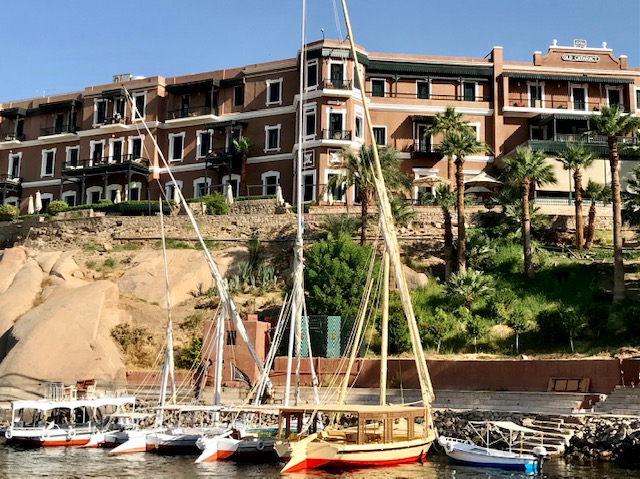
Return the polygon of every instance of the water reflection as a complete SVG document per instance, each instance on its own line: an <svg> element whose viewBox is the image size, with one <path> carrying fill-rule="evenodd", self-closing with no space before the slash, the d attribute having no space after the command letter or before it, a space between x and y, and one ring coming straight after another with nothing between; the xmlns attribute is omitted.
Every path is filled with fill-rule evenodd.
<svg viewBox="0 0 640 479"><path fill-rule="evenodd" d="M165 478L188 477L267 479L280 477L281 464L236 464L232 462L194 464L196 456L166 456L147 453L132 454L115 457L108 456L107 450L99 449L65 448L23 449L0 445L0 477L13 478L36 477L85 477L89 478L142 477ZM448 464L443 456L433 455L426 464L415 464L389 468L364 469L357 471L310 471L287 476L299 479L349 478L358 479L391 479L416 478L427 479L532 478L521 473L491 469L482 469ZM545 463L543 476L532 476L554 479L626 479L630 477L640 477L640 471L632 471L616 467L610 464L582 465L568 464L561 460L552 460Z"/></svg>

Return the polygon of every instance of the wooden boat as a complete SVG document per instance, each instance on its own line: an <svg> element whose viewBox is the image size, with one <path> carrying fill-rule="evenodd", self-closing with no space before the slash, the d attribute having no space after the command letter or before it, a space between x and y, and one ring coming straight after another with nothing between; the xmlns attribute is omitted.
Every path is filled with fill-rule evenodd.
<svg viewBox="0 0 640 479"><path fill-rule="evenodd" d="M475 438L478 444L469 439L462 439L440 436L438 442L444 449L450 461L476 467L489 467L522 471L528 474L537 474L541 472L543 462L548 453L542 444L542 432L518 425L508 421L488 421L486 422L470 422L470 428L475 434ZM533 448L532 453L523 452L522 448L525 434L540 435L541 445ZM501 442L508 450L498 449L493 446ZM520 450L516 451L518 440L520 441ZM483 430L479 430L481 426L485 426Z"/></svg>
<svg viewBox="0 0 640 479"><path fill-rule="evenodd" d="M270 427L254 428L236 427L226 431L222 434L213 436L204 435L195 443L202 452L197 459L196 463L224 460L266 462L279 459L274 448L276 437L276 427Z"/></svg>
<svg viewBox="0 0 640 479"><path fill-rule="evenodd" d="M11 423L4 433L7 441L33 447L74 446L82 446L88 444L93 434L101 424L100 417L106 415L109 411L122 410L127 407L134 407L136 399L132 396L122 396L118 397L105 397L80 399L58 400L45 399L39 400L20 400L11 402L12 414Z"/></svg>

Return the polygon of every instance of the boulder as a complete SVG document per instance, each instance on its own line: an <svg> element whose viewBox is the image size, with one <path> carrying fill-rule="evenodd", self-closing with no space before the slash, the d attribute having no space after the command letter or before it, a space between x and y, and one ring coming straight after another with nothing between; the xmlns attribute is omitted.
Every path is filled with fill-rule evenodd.
<svg viewBox="0 0 640 479"><path fill-rule="evenodd" d="M77 251L72 250L68 251L64 251L60 256L56 262L51 268L50 274L61 278L67 280L72 277L74 272L78 270L78 266L73 257L76 252Z"/></svg>
<svg viewBox="0 0 640 479"><path fill-rule="evenodd" d="M49 252L44 251L38 252L35 256L35 258L38 263L40 267L44 272L44 273L49 274L54 266L58 261L61 255L61 251L53 251Z"/></svg>
<svg viewBox="0 0 640 479"><path fill-rule="evenodd" d="M428 283L428 278L426 274L417 272L405 265L403 265L404 273L408 289L411 290L422 287L426 286Z"/></svg>
<svg viewBox="0 0 640 479"><path fill-rule="evenodd" d="M23 247L16 247L4 250L0 263L0 294L4 293L12 283L15 275L23 266L27 259L27 250Z"/></svg>

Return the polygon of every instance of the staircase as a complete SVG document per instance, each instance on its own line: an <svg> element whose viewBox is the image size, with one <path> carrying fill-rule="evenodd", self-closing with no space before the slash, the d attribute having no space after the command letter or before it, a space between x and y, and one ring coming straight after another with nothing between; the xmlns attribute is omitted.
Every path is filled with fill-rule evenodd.
<svg viewBox="0 0 640 479"><path fill-rule="evenodd" d="M554 417L552 416L545 419L524 419L523 426L533 429L543 434L543 444L549 455L559 455L563 454L571 439L581 426L577 419L569 417ZM528 452L532 452L533 448L540 445L540 437L532 433L526 433L522 449Z"/></svg>
<svg viewBox="0 0 640 479"><path fill-rule="evenodd" d="M607 396L606 400L598 403L595 408L595 412L603 414L635 416L640 416L640 387L635 388L631 387L616 386L613 392Z"/></svg>

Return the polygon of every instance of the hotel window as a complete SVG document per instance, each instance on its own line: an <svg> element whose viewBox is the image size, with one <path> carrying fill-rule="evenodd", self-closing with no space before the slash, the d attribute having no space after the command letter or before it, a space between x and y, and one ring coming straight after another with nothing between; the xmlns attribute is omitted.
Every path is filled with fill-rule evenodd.
<svg viewBox="0 0 640 479"><path fill-rule="evenodd" d="M383 127L378 127L374 126L373 129L374 141L375 141L377 145L382 146L386 145L386 127L382 126Z"/></svg>
<svg viewBox="0 0 640 479"><path fill-rule="evenodd" d="M63 133L64 127L64 116L66 116L62 113L56 113L54 117L54 131L53 129L54 134L59 134Z"/></svg>
<svg viewBox="0 0 640 479"><path fill-rule="evenodd" d="M213 130L200 130L196 132L197 136L197 151L196 158L202 158L206 157L211 149L212 141Z"/></svg>
<svg viewBox="0 0 640 479"><path fill-rule="evenodd" d="M316 135L316 108L315 103L314 105L306 106L304 108L304 115L303 119L304 127L304 139L307 140L315 139Z"/></svg>
<svg viewBox="0 0 640 479"><path fill-rule="evenodd" d="M544 108L544 83L529 83L528 87L529 99L529 107L534 108Z"/></svg>
<svg viewBox="0 0 640 479"><path fill-rule="evenodd" d="M355 135L356 139L364 140L364 117L360 115L356 115L355 117L355 121L354 125Z"/></svg>
<svg viewBox="0 0 640 479"><path fill-rule="evenodd" d="M476 139L481 142L480 137L480 124L479 122L475 122L473 123L467 123L467 124L476 134Z"/></svg>
<svg viewBox="0 0 640 479"><path fill-rule="evenodd" d="M343 183L331 189L331 191L325 192L325 196L324 200L331 204L334 202L339 202L344 203L346 200L346 185L347 184ZM326 172L326 184L328 184L332 178L340 174L336 171L332 172Z"/></svg>
<svg viewBox="0 0 640 479"><path fill-rule="evenodd" d="M345 76L344 71L345 65L342 63L329 63L330 79L330 85L327 86L330 88L340 88L340 89L344 87Z"/></svg>
<svg viewBox="0 0 640 479"><path fill-rule="evenodd" d="M318 62L316 59L307 62L306 75L306 82L305 84L307 89L315 89L318 84Z"/></svg>
<svg viewBox="0 0 640 479"><path fill-rule="evenodd" d="M623 99L622 91L621 87L610 87L606 86L607 94L607 98L608 106L612 107L617 106L623 106L622 97Z"/></svg>
<svg viewBox="0 0 640 479"><path fill-rule="evenodd" d="M103 160L105 144L105 140L96 141L92 140L90 143L90 149L91 165L100 164Z"/></svg>
<svg viewBox="0 0 640 479"><path fill-rule="evenodd" d="M279 185L280 173L276 171L269 171L261 174L262 182L262 194L263 196L276 194L277 185Z"/></svg>
<svg viewBox="0 0 640 479"><path fill-rule="evenodd" d="M636 94L636 110L639 111L640 111L640 88L637 88L635 92Z"/></svg>
<svg viewBox="0 0 640 479"><path fill-rule="evenodd" d="M234 88L233 105L234 107L243 106L244 104L245 90L245 86L243 85L236 85Z"/></svg>
<svg viewBox="0 0 640 479"><path fill-rule="evenodd" d="M19 178L20 174L20 166L22 153L9 154L8 174L11 179Z"/></svg>
<svg viewBox="0 0 640 479"><path fill-rule="evenodd" d="M93 124L98 125L102 124L106 121L107 115L107 109L108 99L94 99L94 115Z"/></svg>
<svg viewBox="0 0 640 479"><path fill-rule="evenodd" d="M583 85L571 85L571 99L574 110L583 110L583 111L587 109L587 100L586 87Z"/></svg>
<svg viewBox="0 0 640 479"><path fill-rule="evenodd" d="M283 80L281 78L274 80L267 80L267 100L266 105L282 104L282 84Z"/></svg>
<svg viewBox="0 0 640 479"><path fill-rule="evenodd" d="M462 82L462 96L463 94L462 101L476 101L476 82Z"/></svg>
<svg viewBox="0 0 640 479"><path fill-rule="evenodd" d="M374 97L384 97L385 95L385 89L386 83L384 79L372 79L371 82L371 96Z"/></svg>
<svg viewBox="0 0 640 479"><path fill-rule="evenodd" d="M281 125L276 125L274 126L265 126L265 152L270 151L280 151L280 135Z"/></svg>
<svg viewBox="0 0 640 479"><path fill-rule="evenodd" d="M62 195L61 199L70 206L76 206L76 192L74 191L65 191Z"/></svg>
<svg viewBox="0 0 640 479"><path fill-rule="evenodd" d="M344 129L344 117L345 113L342 111L331 111L328 118L329 124L329 139L335 139L342 140L349 139Z"/></svg>
<svg viewBox="0 0 640 479"><path fill-rule="evenodd" d="M176 191L177 188L182 189L183 182L179 180L178 179L175 183L171 181L165 184L165 194L167 199L170 200L175 200L177 194Z"/></svg>
<svg viewBox="0 0 640 479"><path fill-rule="evenodd" d="M87 189L86 194L86 204L95 204L99 203L102 198L102 187L98 186L92 186Z"/></svg>
<svg viewBox="0 0 640 479"><path fill-rule="evenodd" d="M227 185L231 185L234 197L239 196L240 175L234 174L229 175L222 176L221 182L224 187L224 191L226 194Z"/></svg>
<svg viewBox="0 0 640 479"><path fill-rule="evenodd" d="M53 176L53 169L55 164L56 158L56 149L52 148L51 150L42 150L42 165L40 169L40 176Z"/></svg>
<svg viewBox="0 0 640 479"><path fill-rule="evenodd" d="M125 191L125 197L127 201L137 201L141 199L142 182L132 182L129 186L128 191Z"/></svg>
<svg viewBox="0 0 640 479"><path fill-rule="evenodd" d="M417 81L417 98L420 99L429 99L430 97L430 83L427 81Z"/></svg>
<svg viewBox="0 0 640 479"><path fill-rule="evenodd" d="M132 115L134 119L139 119L145 117L146 93L147 92L138 92L133 94L133 99L135 106L135 111L133 115Z"/></svg>
<svg viewBox="0 0 640 479"><path fill-rule="evenodd" d="M172 161L182 161L183 159L184 142L185 134L184 132L176 134L169 134L169 153L170 151L169 160Z"/></svg>
<svg viewBox="0 0 640 479"><path fill-rule="evenodd" d="M310 202L315 200L315 183L316 173L314 170L313 172L307 173L302 175L303 181L302 190L303 188L303 202Z"/></svg>
<svg viewBox="0 0 640 479"><path fill-rule="evenodd" d="M416 140L414 148L416 152L422 153L431 152L432 150L432 135L427 134L429 126L425 124L417 124L416 127Z"/></svg>
<svg viewBox="0 0 640 479"><path fill-rule="evenodd" d="M49 205L53 200L54 198L52 193L42 193L41 196L41 201L42 207L40 211L44 213L46 213L48 209Z"/></svg>
<svg viewBox="0 0 640 479"><path fill-rule="evenodd" d="M226 331L226 345L231 346L232 346L236 345L237 331L235 330L230 330Z"/></svg>
<svg viewBox="0 0 640 479"><path fill-rule="evenodd" d="M110 154L109 163L121 163L123 158L124 143L124 139L120 138L121 139L110 139Z"/></svg>
<svg viewBox="0 0 640 479"><path fill-rule="evenodd" d="M199 198L208 194L209 194L211 185L211 178L200 177L194 180L193 182L194 198Z"/></svg>
<svg viewBox="0 0 640 479"><path fill-rule="evenodd" d="M142 158L142 153L143 137L129 137L129 151L132 160L136 160Z"/></svg>
<svg viewBox="0 0 640 479"><path fill-rule="evenodd" d="M75 168L75 167L79 166L79 146L72 147L66 147L66 167L71 167Z"/></svg>
<svg viewBox="0 0 640 479"><path fill-rule="evenodd" d="M113 115L115 119L116 114L120 114L120 118L124 118L125 114L125 102L126 104L125 98L119 97L121 98L114 99L113 111Z"/></svg>

